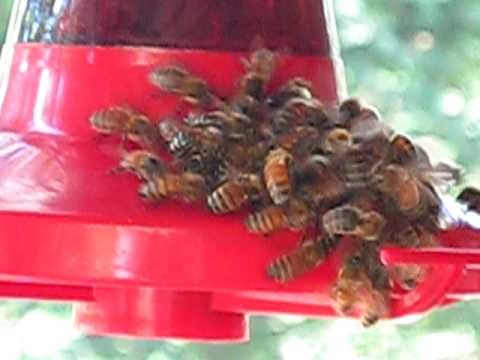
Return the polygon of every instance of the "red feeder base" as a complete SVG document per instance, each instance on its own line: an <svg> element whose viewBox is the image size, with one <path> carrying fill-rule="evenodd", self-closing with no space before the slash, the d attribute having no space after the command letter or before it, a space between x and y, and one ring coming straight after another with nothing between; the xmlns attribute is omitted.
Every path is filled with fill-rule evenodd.
<svg viewBox="0 0 480 360"><path fill-rule="evenodd" d="M168 50L135 48L72 47L33 45L19 45L6 49L13 52L9 75L3 81L4 101L0 106L0 218L0 280L5 282L0 295L83 302L75 306L76 320L80 328L91 334L176 338L216 341L241 341L246 339L247 320L244 313L287 313L329 317L334 314L329 304L329 292L337 271L342 248L317 270L286 286L275 284L265 274L265 267L272 260L295 246L299 234L284 232L266 239L245 232L241 215L216 217L203 210L169 202L157 207L145 205L137 196L138 181L130 175L112 175L107 172L117 165L122 149L120 139L99 139L89 125L88 118L95 111L109 106L127 103L143 111L155 120L174 114L179 102L177 98L160 93L147 80L149 72L155 67L180 63L207 79L221 96L228 96L244 70L239 53ZM411 293L398 293L393 301L392 316L396 317L424 311L453 299L448 297L460 279L464 266L456 263L449 267L438 266L421 286ZM272 89L276 88L293 76L302 76L312 80L320 99L328 102L337 101L337 83L332 58L317 56L285 56L272 82Z"/></svg>
<svg viewBox="0 0 480 360"><path fill-rule="evenodd" d="M170 291L144 287L134 287L130 288L96 288L94 292L96 301L91 303L81 303L74 306L75 321L80 330L90 334L101 335L115 335L146 338L176 338L203 341L218 341L239 342L248 340L248 319L245 315L217 312L210 310L211 294L207 293Z"/></svg>

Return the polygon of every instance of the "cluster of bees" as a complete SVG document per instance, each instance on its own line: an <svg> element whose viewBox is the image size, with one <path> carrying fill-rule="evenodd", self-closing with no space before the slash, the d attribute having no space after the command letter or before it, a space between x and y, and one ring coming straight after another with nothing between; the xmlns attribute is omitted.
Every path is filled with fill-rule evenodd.
<svg viewBox="0 0 480 360"><path fill-rule="evenodd" d="M424 150L405 136L396 133L383 122L375 109L362 105L357 99L348 99L337 105L326 105L316 98L310 82L302 78L292 78L275 93L268 93L267 88L278 64L279 55L263 48L253 52L244 62L245 70L231 99L225 99L215 94L206 81L180 66L170 66L154 69L147 80L163 91L178 95L195 109L181 119L164 119L157 124L138 111L126 106L113 107L96 112L89 120L96 132L120 135L124 140L139 145L132 151L125 152L116 171L126 171L135 174L142 181L137 194L146 201L159 202L167 198L206 206L213 214L223 215L246 209L251 211L245 220L246 229L253 233L267 235L285 229L300 233L297 247L269 263L265 273L276 282L285 283L296 279L320 265L345 237L350 238L352 245L346 253L331 292L332 304L341 315L360 315L363 325L368 326L389 315L392 288L414 289L428 275L429 267L413 265L384 266L379 259L379 249L386 245L414 248L435 246L441 226L442 203L440 195L459 179L461 169L446 163L433 164ZM165 161L165 152L171 153L172 161Z"/></svg>

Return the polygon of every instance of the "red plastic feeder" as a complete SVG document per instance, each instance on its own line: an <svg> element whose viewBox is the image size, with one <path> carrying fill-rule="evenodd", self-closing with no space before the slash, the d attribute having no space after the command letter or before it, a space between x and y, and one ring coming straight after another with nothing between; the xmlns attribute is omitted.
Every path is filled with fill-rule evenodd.
<svg viewBox="0 0 480 360"><path fill-rule="evenodd" d="M248 338L248 313L289 313L316 316L335 315L329 304L329 289L335 277L341 249L316 271L287 286L275 285L265 274L266 264L295 245L298 235L286 232L267 239L247 233L239 216L214 217L207 212L171 202L155 208L144 204L136 195L137 182L132 176L113 176L107 171L117 164L122 149L118 139L99 139L86 121L94 111L113 105L130 104L155 119L174 114L180 100L161 93L147 81L148 74L155 67L180 63L208 80L219 94L229 96L244 69L241 61L251 49L252 40L260 36L271 49L289 49L273 79L273 90L291 76L302 76L312 80L320 99L332 103L344 94L342 65L337 53L335 25L330 1L313 0L239 1L234 4L209 0L147 0L127 1L75 0L49 5L40 0L16 1L7 42L3 50L0 107L0 296L76 302L75 316L78 327L91 334L134 336L154 338L178 338L207 341L242 341ZM439 263L430 278L412 293L397 295L393 305L393 316L425 311L433 306L457 300L463 294L478 290L478 276L472 275L469 281L461 281L467 262ZM383 254L387 261L402 261L412 252L397 254L394 249ZM480 235L472 231L458 233L472 239Z"/></svg>

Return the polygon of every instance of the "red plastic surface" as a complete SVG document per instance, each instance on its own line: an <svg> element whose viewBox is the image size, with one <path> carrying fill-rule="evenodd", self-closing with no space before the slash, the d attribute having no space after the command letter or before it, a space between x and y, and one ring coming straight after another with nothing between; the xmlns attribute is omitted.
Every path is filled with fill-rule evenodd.
<svg viewBox="0 0 480 360"><path fill-rule="evenodd" d="M124 335L145 338L177 338L204 341L243 341L248 339L248 318L242 314L210 311L212 293L185 292L161 290L149 287L130 287L112 288L96 287L94 293L96 299L94 303L79 303L74 306L75 322L82 331L99 335Z"/></svg>
<svg viewBox="0 0 480 360"><path fill-rule="evenodd" d="M0 295L13 296L18 288L18 296L54 300L76 300L85 302L75 307L77 326L90 333L148 337L174 337L213 341L241 341L247 337L247 313L288 313L322 316L335 315L329 304L329 290L336 274L342 248L315 271L288 285L277 285L267 278L264 268L271 260L295 246L299 234L286 232L266 238L249 234L245 231L241 215L216 217L203 210L168 201L156 207L143 203L136 194L138 180L126 174L113 176L107 172L116 165L123 148L119 139L97 137L87 122L89 115L100 108L127 103L145 112L155 120L175 114L179 99L161 93L147 82L147 75L153 67L180 62L208 80L220 95L229 96L243 70L240 53L168 50L141 48L65 47L60 46L16 45L7 78L3 79L4 100L0 108L0 280L9 283ZM460 284L464 290L478 283L478 275L469 283L462 283L461 277L465 267L463 262L445 266L436 264L431 275L414 292L395 294L392 313L394 317L427 310L433 306L455 300L455 285ZM292 76L302 76L313 80L318 96L326 102L336 101L338 89L334 63L327 57L293 56L284 56L272 82L272 90ZM475 242L453 244L453 240L464 232L444 233L445 244L455 246L472 246ZM386 250L383 258L394 255Z"/></svg>
<svg viewBox="0 0 480 360"><path fill-rule="evenodd" d="M272 259L295 245L299 235L287 232L267 239L249 234L244 229L241 215L216 217L204 210L170 202L154 207L143 203L135 193L139 182L130 175L112 176L108 171L117 164L122 148L120 139L98 137L89 125L88 118L94 111L111 105L127 103L145 112L155 120L175 114L180 101L176 97L163 94L149 84L147 77L152 68L168 64L182 63L196 73L207 78L218 93L225 96L230 95L237 80L243 72L241 60L246 54L196 51L157 50L146 48L118 48L17 45L14 49L9 71L3 83L5 94L0 110L0 224L2 231L0 241L0 280L51 287L48 294L31 291L31 296L54 300L56 290L59 298L75 298L79 289L93 289L93 301L76 308L78 325L90 333L156 337L180 337L209 340L241 340L245 338L245 316L234 309L219 309L212 305L218 293L252 292L251 299L256 300L255 292L269 292L272 299L283 306L295 306L295 311L302 313L302 305L293 304L291 299L318 293L317 307L320 314L328 303L328 289L335 276L335 258L322 269L289 286L275 285L265 274L265 266ZM332 60L327 57L285 56L272 83L273 89L294 75L313 79L320 97L329 103L337 100L337 81ZM202 337L200 322L212 324ZM110 293L125 298L124 305L119 305ZM144 316L142 305L151 310L151 317ZM119 321L120 315L129 313L124 322ZM192 319L191 323L184 323L181 316Z"/></svg>

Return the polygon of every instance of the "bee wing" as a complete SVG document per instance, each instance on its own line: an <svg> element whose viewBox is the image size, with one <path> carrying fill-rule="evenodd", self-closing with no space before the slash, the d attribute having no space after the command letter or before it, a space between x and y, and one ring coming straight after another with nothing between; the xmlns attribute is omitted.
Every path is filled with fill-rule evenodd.
<svg viewBox="0 0 480 360"><path fill-rule="evenodd" d="M132 105L130 104L122 104L115 107L116 108L120 110L124 111L130 114L138 114L138 115L142 114L139 110Z"/></svg>
<svg viewBox="0 0 480 360"><path fill-rule="evenodd" d="M462 177L463 173L463 169L459 166L455 164L443 161L433 166L428 166L428 164L422 164L418 166L413 166L415 175L423 182L431 183L433 186L443 192L447 192L451 187L457 185L460 181Z"/></svg>

